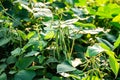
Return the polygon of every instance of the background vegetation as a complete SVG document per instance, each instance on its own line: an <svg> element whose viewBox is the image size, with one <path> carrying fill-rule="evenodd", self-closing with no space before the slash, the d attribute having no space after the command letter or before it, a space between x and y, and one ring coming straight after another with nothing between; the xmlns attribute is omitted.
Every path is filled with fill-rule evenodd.
<svg viewBox="0 0 120 80"><path fill-rule="evenodd" d="M0 0L0 80L116 80L120 80L120 40L120 0Z"/></svg>

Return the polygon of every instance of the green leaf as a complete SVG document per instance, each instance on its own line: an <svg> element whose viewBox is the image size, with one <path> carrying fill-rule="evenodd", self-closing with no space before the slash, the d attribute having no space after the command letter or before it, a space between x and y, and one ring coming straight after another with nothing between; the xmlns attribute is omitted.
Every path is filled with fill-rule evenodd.
<svg viewBox="0 0 120 80"><path fill-rule="evenodd" d="M86 76L86 77L81 80L100 80L98 76Z"/></svg>
<svg viewBox="0 0 120 80"><path fill-rule="evenodd" d="M120 33L119 36L115 42L114 44L114 48L117 48L120 44Z"/></svg>
<svg viewBox="0 0 120 80"><path fill-rule="evenodd" d="M79 7L84 6L86 6L87 0L75 0L75 5Z"/></svg>
<svg viewBox="0 0 120 80"><path fill-rule="evenodd" d="M45 57L41 55L38 56L39 62L39 63L43 63L43 61L44 61L46 57Z"/></svg>
<svg viewBox="0 0 120 80"><path fill-rule="evenodd" d="M26 40L26 35L23 31L19 30L17 30L18 34L22 37L23 40Z"/></svg>
<svg viewBox="0 0 120 80"><path fill-rule="evenodd" d="M98 44L94 44L96 45L90 46L87 48L86 56L89 57L95 56L100 53L104 51Z"/></svg>
<svg viewBox="0 0 120 80"><path fill-rule="evenodd" d="M0 65L0 74L6 69L7 65L4 63Z"/></svg>
<svg viewBox="0 0 120 80"><path fill-rule="evenodd" d="M29 39L37 33L31 31L31 32L28 33L27 38Z"/></svg>
<svg viewBox="0 0 120 80"><path fill-rule="evenodd" d="M109 47L105 44L103 43L98 44L105 50L111 50L110 47Z"/></svg>
<svg viewBox="0 0 120 80"><path fill-rule="evenodd" d="M116 76L117 77L119 69L119 63L118 63L116 58L114 57L114 53L110 51L106 51L106 52L109 56L109 60L110 66L112 70Z"/></svg>
<svg viewBox="0 0 120 80"><path fill-rule="evenodd" d="M11 64L16 62L17 61L16 57L12 56L9 56L6 61L7 64Z"/></svg>
<svg viewBox="0 0 120 80"><path fill-rule="evenodd" d="M30 65L32 65L30 64L34 61L34 57L23 57L25 58L21 58L16 62L15 66L20 69L24 69L28 67Z"/></svg>
<svg viewBox="0 0 120 80"><path fill-rule="evenodd" d="M4 73L0 75L0 80L7 80L7 75Z"/></svg>
<svg viewBox="0 0 120 80"><path fill-rule="evenodd" d="M45 67L41 66L32 66L26 69L28 70L32 70L43 69Z"/></svg>
<svg viewBox="0 0 120 80"><path fill-rule="evenodd" d="M93 29L97 27L93 24L91 23L85 23L77 22L73 24L77 25L76 26L88 28L93 28Z"/></svg>
<svg viewBox="0 0 120 80"><path fill-rule="evenodd" d="M106 45L112 50L114 49L114 47L111 43L104 39L97 37L96 40L97 38L98 42L103 43Z"/></svg>
<svg viewBox="0 0 120 80"><path fill-rule="evenodd" d="M114 22L120 22L120 14L118 15L111 20Z"/></svg>
<svg viewBox="0 0 120 80"><path fill-rule="evenodd" d="M10 53L14 56L18 56L21 55L21 48L17 47L19 48L17 48Z"/></svg>
<svg viewBox="0 0 120 80"><path fill-rule="evenodd" d="M108 0L96 0L97 5L99 6L100 4L100 6L105 5L106 2L108 2Z"/></svg>
<svg viewBox="0 0 120 80"><path fill-rule="evenodd" d="M51 31L47 32L44 38L45 39L51 39L55 37L55 35L54 31Z"/></svg>
<svg viewBox="0 0 120 80"><path fill-rule="evenodd" d="M25 56L25 57L36 56L40 53L36 51L30 51L32 52L28 52Z"/></svg>
<svg viewBox="0 0 120 80"><path fill-rule="evenodd" d="M26 70L23 70L19 71L16 75L15 73L14 80L33 80L34 76L35 78L36 73L33 71Z"/></svg>
<svg viewBox="0 0 120 80"><path fill-rule="evenodd" d="M66 61L62 63L57 65L57 73L67 72L76 70L76 68L75 68L67 61Z"/></svg>
<svg viewBox="0 0 120 80"><path fill-rule="evenodd" d="M0 39L0 46L2 46L8 43L11 39L9 38L2 38L4 39Z"/></svg>

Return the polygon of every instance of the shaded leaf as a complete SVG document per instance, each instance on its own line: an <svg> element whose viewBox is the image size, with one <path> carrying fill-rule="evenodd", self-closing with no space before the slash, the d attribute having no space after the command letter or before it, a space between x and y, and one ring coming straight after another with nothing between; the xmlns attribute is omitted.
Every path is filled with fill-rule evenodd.
<svg viewBox="0 0 120 80"><path fill-rule="evenodd" d="M6 61L7 64L11 64L16 62L17 58L16 60L16 57L12 56L9 56Z"/></svg>
<svg viewBox="0 0 120 80"><path fill-rule="evenodd" d="M15 73L14 80L33 80L33 79L35 76L36 75L34 71L24 70L19 71L16 75Z"/></svg>
<svg viewBox="0 0 120 80"><path fill-rule="evenodd" d="M20 69L24 69L28 67L30 65L31 65L34 60L34 57L23 57L25 58L21 58L16 62L15 66Z"/></svg>
<svg viewBox="0 0 120 80"><path fill-rule="evenodd" d="M7 80L7 75L4 73L3 72L0 76L0 80Z"/></svg>
<svg viewBox="0 0 120 80"><path fill-rule="evenodd" d="M18 56L21 55L21 48L17 47L19 48L17 48L10 53L14 56Z"/></svg>
<svg viewBox="0 0 120 80"><path fill-rule="evenodd" d="M32 52L28 52L25 56L25 57L36 56L40 53L36 51L30 51Z"/></svg>
<svg viewBox="0 0 120 80"><path fill-rule="evenodd" d="M96 56L98 54L104 51L98 44L94 44L96 45L90 46L89 47L88 46L87 51L85 55L88 57Z"/></svg>
<svg viewBox="0 0 120 80"><path fill-rule="evenodd" d="M76 70L77 69L73 67L69 62L66 61L62 63L57 65L57 73L67 72Z"/></svg>
<svg viewBox="0 0 120 80"><path fill-rule="evenodd" d="M11 39L9 38L2 38L4 39L0 39L0 46L2 46L8 43Z"/></svg>

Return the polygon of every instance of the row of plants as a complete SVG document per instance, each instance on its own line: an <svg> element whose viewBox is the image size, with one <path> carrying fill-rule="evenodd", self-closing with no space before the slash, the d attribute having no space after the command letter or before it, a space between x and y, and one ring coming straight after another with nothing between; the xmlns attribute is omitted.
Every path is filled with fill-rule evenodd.
<svg viewBox="0 0 120 80"><path fill-rule="evenodd" d="M120 27L120 9L119 0L103 0L105 1L99 0L1 0L0 3L0 56L0 80L120 80L120 75L119 71L120 67Z"/></svg>

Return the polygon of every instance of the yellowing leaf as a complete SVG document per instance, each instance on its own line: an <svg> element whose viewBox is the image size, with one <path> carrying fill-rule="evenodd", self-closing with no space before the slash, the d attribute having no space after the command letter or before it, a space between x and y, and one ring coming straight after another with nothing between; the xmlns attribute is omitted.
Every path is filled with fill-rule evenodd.
<svg viewBox="0 0 120 80"><path fill-rule="evenodd" d="M110 51L107 50L106 52L109 56L109 60L110 66L116 77L118 75L119 67L119 63L118 63L116 58L114 56L114 52Z"/></svg>
<svg viewBox="0 0 120 80"><path fill-rule="evenodd" d="M51 31L46 34L44 39L49 39L54 38L54 34L55 36L54 31Z"/></svg>
<svg viewBox="0 0 120 80"><path fill-rule="evenodd" d="M112 21L115 22L120 22L120 14L118 15L115 17L114 17Z"/></svg>
<svg viewBox="0 0 120 80"><path fill-rule="evenodd" d="M120 34L119 36L115 42L114 44L114 48L117 48L120 44Z"/></svg>

